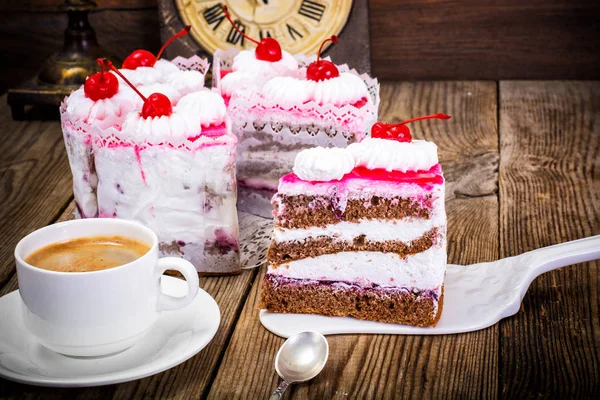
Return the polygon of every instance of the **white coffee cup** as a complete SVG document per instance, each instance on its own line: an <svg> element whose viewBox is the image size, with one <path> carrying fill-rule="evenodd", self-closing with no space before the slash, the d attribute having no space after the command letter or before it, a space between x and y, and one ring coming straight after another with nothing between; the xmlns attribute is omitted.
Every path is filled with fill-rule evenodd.
<svg viewBox="0 0 600 400"><path fill-rule="evenodd" d="M16 247L15 254L20 295L23 303L22 314L26 328L41 344L59 353L72 356L96 356L112 354L127 349L138 341L149 331L161 312L181 308L192 302L198 292L199 282L196 270L191 263L183 259L173 257L158 259L158 238L152 230L138 223L116 219L82 219L54 224L35 231L21 240ZM57 272L34 267L23 260L36 250L53 243L99 235L116 235L140 241L150 246L150 250L137 260L124 265L108 269L89 272ZM188 285L187 296L179 298L166 295L161 291L160 282L161 276L167 269L179 271L185 278Z"/></svg>

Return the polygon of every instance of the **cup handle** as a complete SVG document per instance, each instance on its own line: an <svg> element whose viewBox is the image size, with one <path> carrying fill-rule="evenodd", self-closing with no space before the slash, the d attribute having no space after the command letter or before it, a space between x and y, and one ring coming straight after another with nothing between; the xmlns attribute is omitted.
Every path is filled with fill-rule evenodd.
<svg viewBox="0 0 600 400"><path fill-rule="evenodd" d="M199 287L199 280L197 272L194 266L188 261L181 258L173 257L166 257L158 260L156 269L158 276L162 276L165 271L170 269L178 271L183 275L188 286L188 292L186 296L182 297L178 297L167 295L161 292L159 295L158 304L158 311L166 311L175 310L184 307L192 302L198 293Z"/></svg>

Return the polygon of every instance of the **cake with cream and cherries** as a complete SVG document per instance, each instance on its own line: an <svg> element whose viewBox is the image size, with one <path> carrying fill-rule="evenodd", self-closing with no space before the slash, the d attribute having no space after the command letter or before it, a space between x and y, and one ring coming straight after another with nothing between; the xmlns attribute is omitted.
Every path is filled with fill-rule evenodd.
<svg viewBox="0 0 600 400"><path fill-rule="evenodd" d="M375 321L424 326L434 326L440 317L443 303L443 286L446 268L446 219L444 203L444 179L434 143L421 140L412 140L406 122L393 125L378 123L373 126L372 136L342 149L315 148L304 150L296 157L293 172L281 177L277 194L273 197L274 231L267 257L269 264L261 295L261 307L273 312L322 314L328 316L346 316ZM415 119L450 118L442 114Z"/></svg>
<svg viewBox="0 0 600 400"><path fill-rule="evenodd" d="M292 168L295 155L303 149L317 146L330 147L344 147L365 137L369 129L377 119L378 93L378 81L349 69L346 65L336 66L330 61L319 58L322 48L328 41L337 42L338 38L334 36L322 44L316 59L305 67L286 61L286 57L275 40L270 38L274 45L264 39L259 43L254 55L247 52L237 54L233 64L235 70L216 82L228 104L228 111L232 121L232 130L239 140L237 167L239 194L238 206L240 210L267 217L271 216L270 199L276 191L279 178ZM215 69L222 63L215 57ZM269 52L263 48L277 49Z"/></svg>
<svg viewBox="0 0 600 400"><path fill-rule="evenodd" d="M122 79L112 72L105 71L101 63L101 71L89 77L83 85L66 98L61 107L61 126L73 177L73 185L77 217L97 217L98 213L96 194L97 179L92 148L91 126L101 129L113 128L120 129L128 112L142 107L142 100ZM204 82L204 73L196 71L182 70L174 63L159 59L146 50L137 50L130 55L123 64L127 69L120 70L136 81L141 92L146 96L156 92L165 94L174 105L183 94L202 89ZM190 29L186 27L166 43L158 54L158 58L165 47L173 40L187 33ZM138 56L145 53L145 57Z"/></svg>
<svg viewBox="0 0 600 400"><path fill-rule="evenodd" d="M173 106L167 96L157 93L146 97L132 85L133 90L143 99L143 108L128 113L121 128L95 129L93 148L98 182L97 189L98 217L119 218L137 221L152 229L159 237L159 248L162 255L183 257L193 263L201 274L230 274L240 272L238 225L236 207L235 157L237 140L226 123L226 107L220 95L207 89L186 94Z"/></svg>

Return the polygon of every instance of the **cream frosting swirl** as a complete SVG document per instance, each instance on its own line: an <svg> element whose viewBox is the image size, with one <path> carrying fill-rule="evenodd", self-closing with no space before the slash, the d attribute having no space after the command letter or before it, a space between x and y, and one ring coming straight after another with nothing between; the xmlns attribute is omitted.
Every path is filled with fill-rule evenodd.
<svg viewBox="0 0 600 400"><path fill-rule="evenodd" d="M421 140L415 140L411 142L400 142L392 140L377 138L366 138L360 142L351 144L347 147L347 151L352 155L356 166L371 169L384 169L388 171L398 171L402 172L411 171L427 171L438 163L438 159L437 146L432 142Z"/></svg>
<svg viewBox="0 0 600 400"><path fill-rule="evenodd" d="M94 101L86 97L83 86L73 92L66 100L66 111L75 120L90 124L94 124L103 129L116 125L120 126L128 113L138 107L140 98L132 89L121 82L118 91L113 97Z"/></svg>
<svg viewBox="0 0 600 400"><path fill-rule="evenodd" d="M291 106L305 103L309 101L314 101L319 104L332 104L338 106L356 103L365 97L370 102L370 98L367 87L361 78L351 73L343 73L338 77L320 81L314 81L289 77L279 77L269 80L264 86L261 91L263 97L284 106Z"/></svg>
<svg viewBox="0 0 600 400"><path fill-rule="evenodd" d="M264 86L261 91L263 97L280 105L286 107L290 107L298 104L302 104L312 100L314 97L314 82L310 81L297 79L292 77L277 77L268 81Z"/></svg>
<svg viewBox="0 0 600 400"><path fill-rule="evenodd" d="M354 169L354 158L346 149L340 148L330 148L316 147L303 150L297 154L294 163L293 172L301 179L309 181L325 181L338 180Z"/></svg>
<svg viewBox="0 0 600 400"><path fill-rule="evenodd" d="M152 67L139 67L134 70L126 69L122 69L118 70L135 86L142 85L148 85L163 82L164 76L165 74L163 70ZM119 78L119 83L126 85L123 81L121 77L117 77Z"/></svg>
<svg viewBox="0 0 600 400"><path fill-rule="evenodd" d="M277 76L292 76L296 74L298 69L298 64L296 59L288 52L282 51L282 59L276 62L265 61L257 59L255 54L255 50L245 50L239 52L234 58L232 66L232 70L235 72L245 72L250 73L256 76L260 76L265 78L269 78Z"/></svg>
<svg viewBox="0 0 600 400"><path fill-rule="evenodd" d="M129 113L123 125L123 131L130 134L148 136L162 136L185 137L196 136L202 133L202 126L219 125L225 121L226 109L223 99L217 93L207 90L203 90L183 96L173 110L171 116L164 116L149 118L143 118L138 110Z"/></svg>
<svg viewBox="0 0 600 400"><path fill-rule="evenodd" d="M225 96L231 97L235 91L254 90L260 88L264 81L264 79L258 77L248 72L230 72L221 79L219 85L222 95Z"/></svg>
<svg viewBox="0 0 600 400"><path fill-rule="evenodd" d="M155 62L154 68L160 71L165 75L169 75L175 73L177 73L181 71L177 66L170 61L164 59L160 59Z"/></svg>
<svg viewBox="0 0 600 400"><path fill-rule="evenodd" d="M166 82L173 87L183 95L201 90L204 86L204 75L197 71L190 70L184 71L179 71L172 73L166 77Z"/></svg>
<svg viewBox="0 0 600 400"><path fill-rule="evenodd" d="M153 84L140 86L138 89L143 95L147 97L154 93L160 93L165 95L168 97L172 104L176 104L178 102L182 95L176 88L170 85L161 83L155 83ZM143 100L138 95L138 108L141 108L143 104Z"/></svg>

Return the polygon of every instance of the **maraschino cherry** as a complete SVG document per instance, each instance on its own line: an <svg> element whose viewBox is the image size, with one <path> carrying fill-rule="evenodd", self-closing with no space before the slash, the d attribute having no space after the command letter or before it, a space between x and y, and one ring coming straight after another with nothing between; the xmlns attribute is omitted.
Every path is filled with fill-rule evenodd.
<svg viewBox="0 0 600 400"><path fill-rule="evenodd" d="M320 59L323 47L326 43L330 41L334 44L338 42L338 38L335 34L329 38L323 41L319 49L318 53L317 60L310 64L307 69L306 75L308 80L316 81L320 81L329 79L334 78L339 76L339 71L337 67L332 62L325 60Z"/></svg>
<svg viewBox="0 0 600 400"><path fill-rule="evenodd" d="M276 39L269 37L262 38L260 42L248 36L242 31L238 27L233 21L226 5L223 5L223 10L226 17L236 31L245 38L254 43L257 44L255 51L256 58L263 61L276 62L280 61L282 58L282 49Z"/></svg>
<svg viewBox="0 0 600 400"><path fill-rule="evenodd" d="M412 138L410 130L406 124L421 120L434 119L439 119L446 120L452 117L448 115L439 113L437 114L421 117L411 119L395 124L389 124L378 122L373 125L371 131L371 138L378 138L395 140L401 142L411 142Z"/></svg>
<svg viewBox="0 0 600 400"><path fill-rule="evenodd" d="M144 101L141 113L143 118L151 118L165 116L170 116L172 113L172 105L168 97L160 93L154 93L147 97L147 98L107 59L98 59L108 69L112 70L122 78Z"/></svg>
<svg viewBox="0 0 600 400"><path fill-rule="evenodd" d="M101 71L87 78L84 84L84 92L86 97L94 101L110 98L116 94L119 86L118 79L112 73L105 73L104 69L104 65L99 59L98 62L101 66Z"/></svg>
<svg viewBox="0 0 600 400"><path fill-rule="evenodd" d="M124 61L121 67L125 69L130 69L134 70L141 66L147 67L151 67L155 65L156 61L160 58L163 52L168 45L176 39L185 35L188 34L191 28L191 24L183 28L180 32L173 36L168 40L165 43L161 48L156 57L150 52L146 50L139 49L131 53Z"/></svg>

